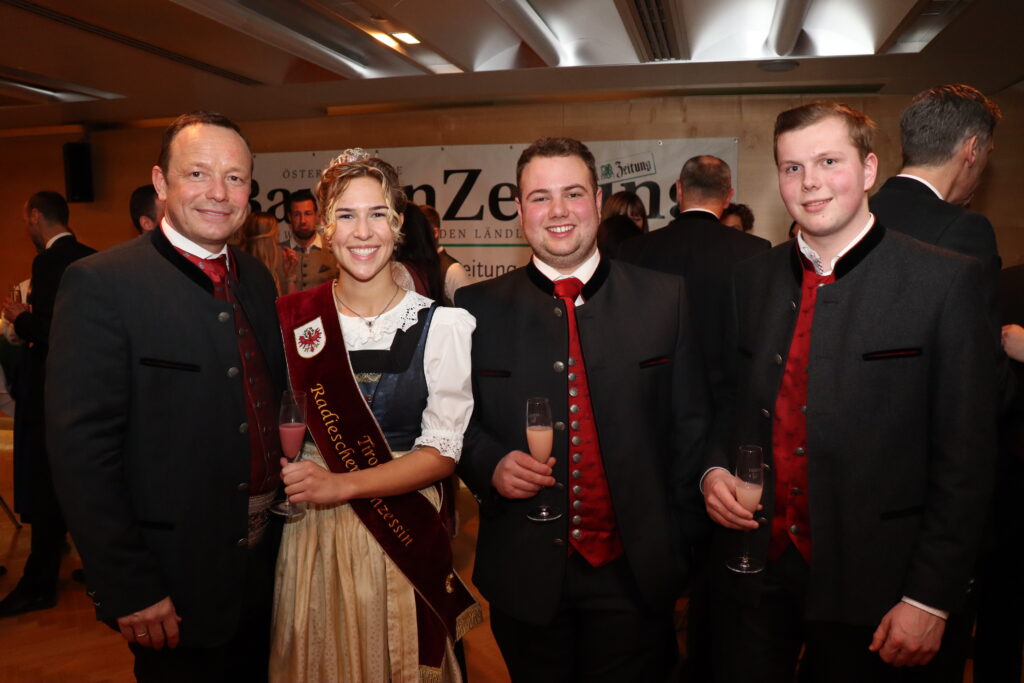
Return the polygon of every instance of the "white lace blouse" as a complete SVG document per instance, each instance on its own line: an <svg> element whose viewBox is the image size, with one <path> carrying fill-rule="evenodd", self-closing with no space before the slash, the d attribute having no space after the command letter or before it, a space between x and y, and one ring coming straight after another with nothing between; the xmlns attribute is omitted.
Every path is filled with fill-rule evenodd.
<svg viewBox="0 0 1024 683"><path fill-rule="evenodd" d="M415 441L414 448L429 446L437 448L442 455L458 461L461 452L463 436L473 409L471 382L471 337L476 324L473 316L463 309L440 307L435 311L429 330L424 351L424 370L428 393L427 403L421 419L421 434ZM407 330L418 322L419 311L430 306L431 300L413 291L407 291L398 305L375 320L370 328L362 318L338 314L347 349L352 351L389 349L398 330Z"/></svg>

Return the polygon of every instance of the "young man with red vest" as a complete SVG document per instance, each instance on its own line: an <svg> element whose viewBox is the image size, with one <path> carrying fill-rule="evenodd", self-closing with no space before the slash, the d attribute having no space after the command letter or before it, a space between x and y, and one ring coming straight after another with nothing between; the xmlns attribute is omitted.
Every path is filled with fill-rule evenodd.
<svg viewBox="0 0 1024 683"><path fill-rule="evenodd" d="M781 113L775 123L775 149L781 197L800 228L797 238L741 265L735 278L738 325L738 383L732 447L747 443L763 447L768 465L761 510L754 515L738 504L729 458L712 462L702 484L708 513L719 526L715 548L715 654L717 683L748 680L791 682L802 645L806 647L800 667L802 681L962 681L957 649L943 645L968 592L991 483L995 446L995 353L987 323L978 262L916 241L882 226L868 210L867 193L875 181L878 161L870 148L874 125L866 116L838 103L816 102ZM741 534L749 534L754 556L767 566L760 574L733 574L724 563L737 550Z"/></svg>
<svg viewBox="0 0 1024 683"><path fill-rule="evenodd" d="M529 264L499 278L459 289L455 301L477 318L472 350L475 409L457 471L480 501L480 526L474 581L491 604L491 626L514 681L549 682L665 681L677 654L671 611L686 574L685 554L704 517L697 491L710 408L697 339L689 325L682 279L601 258L595 244L601 204L593 154L580 142L566 138L543 138L522 153L517 170L519 218L534 255ZM528 453L524 407L529 397L548 397L554 422L553 458L539 463ZM561 517L550 522L527 519L537 504L549 504Z"/></svg>

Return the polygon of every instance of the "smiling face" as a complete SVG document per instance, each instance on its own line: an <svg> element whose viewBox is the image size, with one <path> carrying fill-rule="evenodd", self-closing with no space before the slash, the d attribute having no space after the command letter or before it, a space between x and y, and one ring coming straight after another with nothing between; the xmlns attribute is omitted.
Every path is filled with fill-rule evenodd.
<svg viewBox="0 0 1024 683"><path fill-rule="evenodd" d="M252 162L246 142L231 129L209 124L195 124L182 129L172 140L166 175L158 165L153 168L152 179L160 200L164 201L166 218L173 228L185 237L212 252L218 252L247 216Z"/></svg>
<svg viewBox="0 0 1024 683"><path fill-rule="evenodd" d="M574 156L542 157L537 155L523 168L519 183L519 197L516 201L519 218L526 238L538 259L564 273L571 273L596 250L597 229L600 219L601 192L592 188L590 170L581 158Z"/></svg>
<svg viewBox="0 0 1024 683"><path fill-rule="evenodd" d="M821 256L833 255L849 243L867 224L869 213L866 193L874 183L877 171L877 159L872 152L863 159L851 140L846 122L835 116L830 116L811 125L781 134L776 143L780 194L793 219L800 224L804 238Z"/></svg>
<svg viewBox="0 0 1024 683"><path fill-rule="evenodd" d="M381 183L374 177L354 177L330 208L336 225L329 244L345 276L360 282L367 282L382 277L390 278L390 263L395 244L395 234L388 220L388 208Z"/></svg>

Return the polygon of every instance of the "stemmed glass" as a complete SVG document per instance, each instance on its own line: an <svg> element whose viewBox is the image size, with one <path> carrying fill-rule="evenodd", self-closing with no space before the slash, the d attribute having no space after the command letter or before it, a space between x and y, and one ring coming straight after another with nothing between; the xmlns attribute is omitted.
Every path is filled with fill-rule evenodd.
<svg viewBox="0 0 1024 683"><path fill-rule="evenodd" d="M546 464L550 457L553 445L553 428L549 400L545 397L533 397L527 399L526 414L526 433L528 445L531 455L539 462ZM562 517L562 513L555 510L550 505L542 504L536 506L528 513L527 518L532 521L539 522L548 522L557 520Z"/></svg>
<svg viewBox="0 0 1024 683"><path fill-rule="evenodd" d="M735 468L737 501L752 513L756 511L762 495L764 480L764 465L762 449L757 445L740 446ZM742 554L727 561L726 566L736 573L749 574L761 572L764 568L763 563L751 558L749 547L750 530L742 534Z"/></svg>
<svg viewBox="0 0 1024 683"><path fill-rule="evenodd" d="M302 391L284 391L282 395L279 417L279 433L284 457L291 461L295 461L301 453L306 433L306 393ZM279 501L270 508L272 512L290 518L302 514L303 508L301 504L293 504L286 497L283 501Z"/></svg>

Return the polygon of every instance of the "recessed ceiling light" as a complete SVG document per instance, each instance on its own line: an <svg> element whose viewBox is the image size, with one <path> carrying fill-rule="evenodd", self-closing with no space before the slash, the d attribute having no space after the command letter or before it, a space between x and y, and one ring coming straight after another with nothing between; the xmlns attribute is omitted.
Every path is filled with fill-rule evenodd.
<svg viewBox="0 0 1024 683"><path fill-rule="evenodd" d="M371 35L377 40L382 43L392 48L398 48L399 46L398 42L393 38L389 35L384 33L372 33Z"/></svg>
<svg viewBox="0 0 1024 683"><path fill-rule="evenodd" d="M419 44L421 41L411 34L406 32L399 32L391 34L396 38L405 44L412 45Z"/></svg>
<svg viewBox="0 0 1024 683"><path fill-rule="evenodd" d="M769 72L787 72L798 68L800 62L793 60L785 60L779 59L777 60L770 60L759 62L758 66L762 71Z"/></svg>

